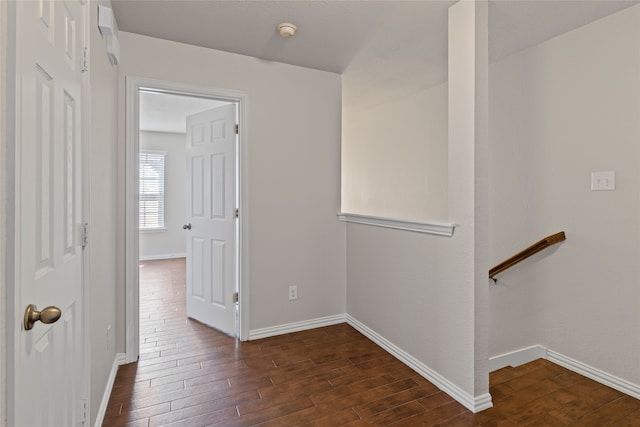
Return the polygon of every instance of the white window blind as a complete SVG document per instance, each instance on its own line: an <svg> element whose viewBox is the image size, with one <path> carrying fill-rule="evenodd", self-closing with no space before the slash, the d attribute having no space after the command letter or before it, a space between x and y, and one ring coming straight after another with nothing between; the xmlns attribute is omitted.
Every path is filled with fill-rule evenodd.
<svg viewBox="0 0 640 427"><path fill-rule="evenodd" d="M142 230L159 230L165 228L164 209L164 188L165 162L166 152L150 151L141 151L139 157L139 228Z"/></svg>

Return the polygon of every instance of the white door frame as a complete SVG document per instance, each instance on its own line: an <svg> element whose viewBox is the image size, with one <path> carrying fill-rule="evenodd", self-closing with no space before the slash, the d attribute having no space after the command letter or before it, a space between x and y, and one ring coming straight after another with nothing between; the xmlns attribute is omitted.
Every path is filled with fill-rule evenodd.
<svg viewBox="0 0 640 427"><path fill-rule="evenodd" d="M139 279L138 184L139 118L139 90L150 89L171 94L195 96L238 103L239 136L238 143L238 177L237 190L239 194L239 220L238 257L239 329L238 334L240 340L247 340L249 336L249 255L248 247L249 229L248 188L248 150L247 95L243 93L220 89L204 88L181 83L171 82L139 77L126 76L126 121L125 138L126 142L125 203L125 335L126 364L137 361L139 354Z"/></svg>

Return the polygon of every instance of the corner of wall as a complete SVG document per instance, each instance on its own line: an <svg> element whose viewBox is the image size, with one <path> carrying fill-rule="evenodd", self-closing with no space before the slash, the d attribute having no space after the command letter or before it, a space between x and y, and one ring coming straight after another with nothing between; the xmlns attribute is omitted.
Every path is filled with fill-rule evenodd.
<svg viewBox="0 0 640 427"><path fill-rule="evenodd" d="M88 308L92 313L88 327L91 338L89 345L90 358L89 373L89 421L92 426L98 415L105 387L110 387L113 361L117 354L118 318L117 284L119 280L117 272L117 257L122 253L117 246L116 215L116 189L118 181L117 134L117 102L119 97L117 87L118 67L112 65L107 56L106 44L97 27L98 5L110 5L110 0L100 0L88 4L90 16L89 41L89 105L90 121L88 132L91 144L86 157L88 174L88 206L87 219L91 228L91 243L88 249L88 254L90 267L88 272L89 282Z"/></svg>
<svg viewBox="0 0 640 427"><path fill-rule="evenodd" d="M0 134L0 254L0 298L0 307L5 307L6 303L6 279L5 275L6 235L6 220L4 214L7 208L6 201L6 185L7 179L6 174L7 168L5 167L6 157L6 153L7 135L5 130L7 101L6 95L7 57L6 59L7 47L7 2L0 2L0 76L4 76L0 81L0 130L3 130ZM6 322L0 320L0 426L6 425L6 353L7 349L6 340Z"/></svg>

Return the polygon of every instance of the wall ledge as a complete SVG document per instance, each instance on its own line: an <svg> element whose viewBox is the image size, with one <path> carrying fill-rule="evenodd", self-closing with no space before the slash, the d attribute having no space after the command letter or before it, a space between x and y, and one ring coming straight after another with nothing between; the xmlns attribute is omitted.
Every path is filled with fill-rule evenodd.
<svg viewBox="0 0 640 427"><path fill-rule="evenodd" d="M452 237L455 229L455 224L448 223L424 222L409 221L375 216L349 213L338 213L337 216L340 221L381 227L421 233Z"/></svg>

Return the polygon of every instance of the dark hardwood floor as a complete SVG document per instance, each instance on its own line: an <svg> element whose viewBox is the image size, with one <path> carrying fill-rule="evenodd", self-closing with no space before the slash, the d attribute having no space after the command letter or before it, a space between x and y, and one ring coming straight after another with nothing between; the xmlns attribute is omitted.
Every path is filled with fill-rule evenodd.
<svg viewBox="0 0 640 427"><path fill-rule="evenodd" d="M517 368L505 368L492 373L490 379L494 407L478 414L472 413L348 325L343 324L249 342L240 342L185 317L185 281L184 260L141 262L141 353L139 362L120 367L105 417L103 426L251 426L340 426L398 425L406 426L640 426L640 401L541 359Z"/></svg>

